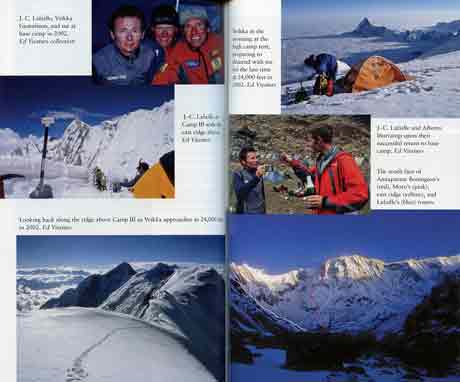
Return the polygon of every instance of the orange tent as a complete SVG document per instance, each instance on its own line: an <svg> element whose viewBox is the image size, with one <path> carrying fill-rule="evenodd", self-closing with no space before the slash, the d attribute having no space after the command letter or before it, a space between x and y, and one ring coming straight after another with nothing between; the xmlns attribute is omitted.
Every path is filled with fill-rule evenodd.
<svg viewBox="0 0 460 382"><path fill-rule="evenodd" d="M405 81L409 79L392 61L380 56L371 56L363 61L359 64L352 67L345 77L344 82L345 90L351 92L358 92L386 86L399 82Z"/></svg>

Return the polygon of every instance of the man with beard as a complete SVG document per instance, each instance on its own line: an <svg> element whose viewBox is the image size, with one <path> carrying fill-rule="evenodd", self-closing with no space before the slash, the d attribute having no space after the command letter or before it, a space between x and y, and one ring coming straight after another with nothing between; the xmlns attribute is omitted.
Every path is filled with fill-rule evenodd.
<svg viewBox="0 0 460 382"><path fill-rule="evenodd" d="M107 85L139 85L151 83L152 73L156 71L155 67L159 67L161 63L160 51L153 49L151 45L144 42L145 26L144 16L141 10L134 6L121 6L112 14L108 24L112 43L106 46L93 55L93 77L96 83Z"/></svg>
<svg viewBox="0 0 460 382"><path fill-rule="evenodd" d="M357 212L365 206L369 198L368 185L359 167L350 153L341 150L333 144L333 127L322 125L311 131L307 141L307 149L317 155L316 166L308 169L302 162L293 159L283 153L282 160L290 165L295 171L307 173L314 177L315 194L305 197L306 207L313 210L317 214L341 214Z"/></svg>
<svg viewBox="0 0 460 382"><path fill-rule="evenodd" d="M211 31L208 16L206 8L199 6L193 6L184 10L180 14L180 23L183 29L183 34L184 38L176 44L169 55L166 62L155 76L152 82L153 85L182 84L221 84L224 80L224 45L222 37L212 32Z"/></svg>

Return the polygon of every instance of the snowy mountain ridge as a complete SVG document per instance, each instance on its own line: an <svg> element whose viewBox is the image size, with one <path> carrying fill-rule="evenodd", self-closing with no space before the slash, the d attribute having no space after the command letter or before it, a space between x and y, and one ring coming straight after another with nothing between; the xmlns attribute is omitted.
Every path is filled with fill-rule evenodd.
<svg viewBox="0 0 460 382"><path fill-rule="evenodd" d="M74 120L68 125L61 138L51 139L48 143L48 167L53 167L57 165L75 166L90 169L98 166L106 173L116 178L131 177L135 171L139 158L151 164L155 163L161 155L173 149L174 145L174 101L169 101L159 107L149 110L139 109L92 126L78 119ZM14 132L4 128L1 135L8 139L8 144L4 143L0 148L0 154L5 161L11 162L9 167L30 167L32 162L39 162L41 158L42 138L31 136L22 139Z"/></svg>
<svg viewBox="0 0 460 382"><path fill-rule="evenodd" d="M223 377L225 330L224 282L222 277L215 269L205 266L195 266L184 268L160 263L148 271L139 272L118 289L111 294L100 307L101 309L130 315L165 329L183 338L188 348L220 381Z"/></svg>
<svg viewBox="0 0 460 382"><path fill-rule="evenodd" d="M154 265L151 269L136 272L128 263L123 263L103 275L98 274L92 275L81 281L75 289L68 289L58 298L52 298L42 305L41 310L65 307L97 307L102 310L128 315L149 323L174 335L207 367L218 380L223 380L225 352L225 288L223 278L216 270L208 266L197 265L186 267L160 263Z"/></svg>
<svg viewBox="0 0 460 382"><path fill-rule="evenodd" d="M264 308L277 315L295 323L305 330L315 331L326 328L331 331L340 332L358 332L370 329L380 335L389 332L397 332L401 329L405 319L415 306L447 275L460 270L460 255L419 260L410 260L388 263L356 255L333 258L325 261L318 270L297 270L296 280L285 278L286 282L281 283L276 276L270 276L261 271L245 266L231 265L231 280L246 294L255 300ZM241 292L236 295L232 290L232 298L241 306Z"/></svg>
<svg viewBox="0 0 460 382"><path fill-rule="evenodd" d="M447 40L451 38L460 36L460 20L444 23L437 23L436 25L420 29L400 31L393 30L382 26L377 26L372 24L366 16L352 32L345 33L344 36L363 37L379 37L389 39L393 39L401 41L438 41Z"/></svg>

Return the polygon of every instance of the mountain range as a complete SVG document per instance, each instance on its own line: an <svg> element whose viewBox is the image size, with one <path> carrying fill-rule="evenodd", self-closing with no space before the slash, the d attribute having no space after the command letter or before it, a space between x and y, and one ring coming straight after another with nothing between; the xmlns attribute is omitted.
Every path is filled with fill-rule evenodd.
<svg viewBox="0 0 460 382"><path fill-rule="evenodd" d="M278 275L270 275L261 270L245 265L232 264L230 271L231 292L232 318L232 330L245 334L273 335L281 332L298 331L356 333L370 331L381 337L389 333L398 333L403 329L406 318L445 277L460 272L460 256L441 257L419 260L409 260L389 263L357 255L339 257L328 260L318 269L300 269Z"/></svg>
<svg viewBox="0 0 460 382"><path fill-rule="evenodd" d="M453 38L460 37L460 20L456 20L451 22L442 22L426 28L401 31L392 30L384 26L377 26L372 24L366 16L352 32L343 33L344 36L355 37L378 37L393 40L413 42L416 41L437 41L441 42Z"/></svg>
<svg viewBox="0 0 460 382"><path fill-rule="evenodd" d="M87 171L97 166L110 176L118 178L130 177L134 174L139 160L142 159L150 164L155 163L165 153L174 149L174 102L170 101L152 110L139 109L104 121L96 125L91 125L79 119L74 120L66 127L62 136L58 138L49 138L47 154L47 176L70 176L79 168ZM41 161L42 138L33 135L23 138L11 129L3 129L0 135L4 142L1 146L0 154L4 167L8 168L11 172L16 171L27 176L29 172L37 174L36 168Z"/></svg>
<svg viewBox="0 0 460 382"><path fill-rule="evenodd" d="M60 297L48 300L40 309L46 309L68 307L93 307L112 312L128 315L149 323L166 331L183 342L190 352L220 381L224 381L225 365L225 289L222 275L209 266L193 265L185 267L160 263L149 269L136 272L129 264L123 263L104 274L92 274L79 283L77 287L66 290Z"/></svg>

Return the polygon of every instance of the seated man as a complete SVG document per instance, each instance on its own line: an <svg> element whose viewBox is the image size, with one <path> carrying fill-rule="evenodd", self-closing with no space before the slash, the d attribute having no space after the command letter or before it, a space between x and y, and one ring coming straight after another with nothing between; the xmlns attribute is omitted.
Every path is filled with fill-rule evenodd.
<svg viewBox="0 0 460 382"><path fill-rule="evenodd" d="M155 76L153 80L152 84L157 85L163 85L179 83L182 84L218 84L224 82L224 45L222 37L210 31L207 9L198 5L187 9L180 13L180 23L183 28L184 39L178 42L169 54L166 62Z"/></svg>
<svg viewBox="0 0 460 382"><path fill-rule="evenodd" d="M109 26L112 43L106 46L93 55L93 77L95 81L100 84L115 85L138 85L147 84L151 82L152 73L156 72L155 67L159 67L163 59L161 58L162 51L158 49L154 49L151 44L147 44L142 41L144 37L145 27L144 15L141 10L133 6L121 6L112 15L109 21Z"/></svg>
<svg viewBox="0 0 460 382"><path fill-rule="evenodd" d="M325 93L328 96L332 96L334 93L334 85L338 68L336 57L332 55L323 53L316 56L315 55L311 55L304 60L305 65L310 67L314 69L318 75L314 93L321 95ZM325 85L321 84L324 80Z"/></svg>

